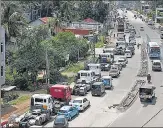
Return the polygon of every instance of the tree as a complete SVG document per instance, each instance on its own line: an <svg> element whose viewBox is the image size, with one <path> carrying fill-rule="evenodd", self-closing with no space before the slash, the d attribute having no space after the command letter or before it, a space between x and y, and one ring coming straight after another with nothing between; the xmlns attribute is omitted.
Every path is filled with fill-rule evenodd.
<svg viewBox="0 0 163 128"><path fill-rule="evenodd" d="M21 32L22 28L27 27L26 21L22 14L22 12L23 8L18 4L20 3L15 1L13 2L6 1L4 2L3 0L2 7L2 24L4 27L6 31L7 37L7 42L10 41L11 37L16 37L20 36L22 31Z"/></svg>

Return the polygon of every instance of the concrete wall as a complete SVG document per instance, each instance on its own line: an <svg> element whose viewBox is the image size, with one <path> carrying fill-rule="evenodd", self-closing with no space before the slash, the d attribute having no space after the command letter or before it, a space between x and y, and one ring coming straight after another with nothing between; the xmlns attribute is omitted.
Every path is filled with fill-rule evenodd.
<svg viewBox="0 0 163 128"><path fill-rule="evenodd" d="M0 85L4 84L5 82L5 31L1 26L0 29L0 42L1 46L0 51Z"/></svg>

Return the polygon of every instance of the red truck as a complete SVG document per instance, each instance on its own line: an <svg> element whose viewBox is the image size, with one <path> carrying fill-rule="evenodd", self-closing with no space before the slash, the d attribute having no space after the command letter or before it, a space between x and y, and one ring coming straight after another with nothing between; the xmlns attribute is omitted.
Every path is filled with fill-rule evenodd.
<svg viewBox="0 0 163 128"><path fill-rule="evenodd" d="M66 103L70 101L71 99L71 90L69 86L67 85L61 85L57 84L50 87L50 95L55 99L63 102L67 102Z"/></svg>

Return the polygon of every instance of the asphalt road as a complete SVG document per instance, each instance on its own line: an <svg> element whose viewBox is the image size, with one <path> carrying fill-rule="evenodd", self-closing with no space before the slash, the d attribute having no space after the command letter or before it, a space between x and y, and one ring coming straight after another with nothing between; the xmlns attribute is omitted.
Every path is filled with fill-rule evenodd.
<svg viewBox="0 0 163 128"><path fill-rule="evenodd" d="M88 93L86 97L90 100L91 104L91 105L87 110L82 113L80 113L78 117L69 122L69 127L106 127L109 125L121 115L121 113L117 112L116 109L112 108L113 109L109 109L108 106L112 106L114 104L119 104L123 98L127 93L133 85L134 82L139 68L140 58L140 50L137 50L136 48L135 55L130 59L128 59L129 62L126 68L122 69L121 73L119 78L117 78L113 79L113 83L114 89L112 90L106 90L106 94L104 96L100 97L92 97L90 93ZM53 125L53 121L55 119L52 119L52 121L45 125L45 127L52 127ZM96 54L101 53L102 51L102 49L96 49ZM108 72L102 72L102 75L107 75L110 73ZM130 19L132 15L130 13L129 15ZM119 57L115 57L115 59L117 58Z"/></svg>
<svg viewBox="0 0 163 128"><path fill-rule="evenodd" d="M163 110L162 112L163 104L162 100L163 98L163 87L160 86L163 85L163 73L161 72L153 72L151 69L151 61L149 61L149 73L151 74L152 78L152 83L155 87L156 85L155 94L156 92L156 97L152 103L140 103L139 97L126 113L124 113L112 123L109 127L162 127L163 125L163 120L162 122L163 114ZM150 37L151 41L155 41L158 42L161 47L161 52L163 53L163 47L162 44L159 33L158 34L157 30L154 30L150 27L144 23L139 19L137 19L133 21L132 22L135 28L137 28L139 30L141 26L144 26L145 30L146 31L141 31L140 34L143 38L145 41L146 39L146 34ZM162 55L161 59L163 59L163 54Z"/></svg>

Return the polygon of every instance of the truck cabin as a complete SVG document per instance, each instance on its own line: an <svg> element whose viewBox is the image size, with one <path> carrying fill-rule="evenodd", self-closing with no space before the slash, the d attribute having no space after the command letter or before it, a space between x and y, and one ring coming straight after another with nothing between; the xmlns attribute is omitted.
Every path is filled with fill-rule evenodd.
<svg viewBox="0 0 163 128"><path fill-rule="evenodd" d="M139 88L139 95L152 95L155 88L153 85L146 85Z"/></svg>
<svg viewBox="0 0 163 128"><path fill-rule="evenodd" d="M47 110L48 109L48 105L49 107L51 103L52 105L53 101L52 96L48 94L34 94L33 96L32 94L31 101L31 106L30 104L31 110L32 110L36 108L36 106L41 106L42 104L43 108L43 109Z"/></svg>
<svg viewBox="0 0 163 128"><path fill-rule="evenodd" d="M93 71L89 70L80 70L77 74L77 83L84 83L82 84L87 83L88 83L92 82L95 76L95 73Z"/></svg>
<svg viewBox="0 0 163 128"><path fill-rule="evenodd" d="M114 48L105 48L103 51L103 53L110 53L114 55L116 53L116 49Z"/></svg>
<svg viewBox="0 0 163 128"><path fill-rule="evenodd" d="M9 86L3 85L5 86L1 86L1 97L3 100L3 102L7 102L6 103L17 98L18 96L17 92L16 91L16 86Z"/></svg>
<svg viewBox="0 0 163 128"><path fill-rule="evenodd" d="M88 63L88 70L90 70L94 72L96 76L97 75L100 75L101 73L101 65L99 64L90 63L89 65Z"/></svg>
<svg viewBox="0 0 163 128"><path fill-rule="evenodd" d="M116 44L116 48L123 49L125 49L127 47L127 43L124 41L117 41Z"/></svg>
<svg viewBox="0 0 163 128"><path fill-rule="evenodd" d="M71 90L70 86L66 85L63 85L57 84L50 87L50 94L54 100L60 101L67 102L71 100Z"/></svg>
<svg viewBox="0 0 163 128"><path fill-rule="evenodd" d="M114 60L114 55L110 53L101 53L103 54L99 54L100 63L112 63Z"/></svg>

